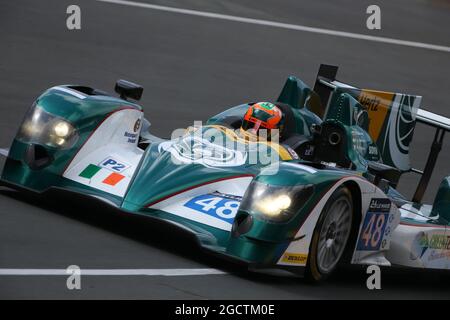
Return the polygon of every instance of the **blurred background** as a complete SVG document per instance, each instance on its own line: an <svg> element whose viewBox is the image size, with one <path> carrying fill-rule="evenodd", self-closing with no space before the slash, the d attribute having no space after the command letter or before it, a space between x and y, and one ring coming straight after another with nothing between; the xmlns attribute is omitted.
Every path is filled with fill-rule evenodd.
<svg viewBox="0 0 450 320"><path fill-rule="evenodd" d="M249 101L276 99L288 75L298 76L312 86L320 63L340 65L338 78L361 87L422 95L424 108L450 118L450 53L444 52L249 24L88 0L76 1L81 10L81 30L68 30L66 26L66 9L73 1L26 0L12 1L1 0L0 5L0 96L2 100L0 107L0 146L9 146L25 111L35 98L45 89L56 84L85 84L112 92L115 79L125 78L143 85L145 89L142 103L156 135L169 136L173 129L188 126L195 120L204 120L230 106ZM450 1L401 0L377 2L381 9L381 30L367 30L366 25L366 9L372 1L327 0L313 1L284 0L276 1L265 0L253 1L248 0L182 1L169 0L148 2L153 4L295 24L449 46L450 42ZM412 149L412 162L415 167L422 168L425 163L433 133L418 124ZM447 139L426 197L426 201L432 201L442 175L450 173L450 140ZM418 177L410 174L405 176L399 188L410 196Z"/></svg>

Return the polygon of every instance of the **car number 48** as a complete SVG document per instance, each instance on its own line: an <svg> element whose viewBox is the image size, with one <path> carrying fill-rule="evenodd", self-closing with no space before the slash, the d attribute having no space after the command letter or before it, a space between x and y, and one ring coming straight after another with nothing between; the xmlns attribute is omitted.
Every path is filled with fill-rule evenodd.
<svg viewBox="0 0 450 320"><path fill-rule="evenodd" d="M185 205L186 207L211 215L216 216L224 220L234 219L237 213L240 202L238 201L211 195L202 195L189 200Z"/></svg>
<svg viewBox="0 0 450 320"><path fill-rule="evenodd" d="M358 244L357 249L370 251L375 250L379 250L384 233L388 220L389 213L383 213L367 212L363 225L360 238Z"/></svg>

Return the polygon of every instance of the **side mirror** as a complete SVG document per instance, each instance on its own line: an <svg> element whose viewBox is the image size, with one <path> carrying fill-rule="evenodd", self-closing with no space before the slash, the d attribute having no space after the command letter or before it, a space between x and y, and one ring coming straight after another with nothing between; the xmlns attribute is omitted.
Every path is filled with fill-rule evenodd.
<svg viewBox="0 0 450 320"><path fill-rule="evenodd" d="M121 99L125 99L130 98L136 100L140 100L141 97L143 92L143 87L137 84L124 80L120 79L116 82L115 87L115 92L119 94Z"/></svg>

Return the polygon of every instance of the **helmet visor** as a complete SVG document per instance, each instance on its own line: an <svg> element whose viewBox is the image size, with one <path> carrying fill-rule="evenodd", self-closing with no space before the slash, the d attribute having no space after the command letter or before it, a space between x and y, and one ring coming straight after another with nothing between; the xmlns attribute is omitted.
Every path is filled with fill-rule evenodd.
<svg viewBox="0 0 450 320"><path fill-rule="evenodd" d="M252 133L256 134L261 126L262 121L257 121L255 122L244 120L242 124L242 128L246 131L248 131Z"/></svg>

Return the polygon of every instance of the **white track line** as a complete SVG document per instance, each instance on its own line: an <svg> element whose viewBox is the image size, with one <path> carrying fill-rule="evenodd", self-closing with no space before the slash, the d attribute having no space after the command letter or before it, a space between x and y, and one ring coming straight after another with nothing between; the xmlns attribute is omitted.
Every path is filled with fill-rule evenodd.
<svg viewBox="0 0 450 320"><path fill-rule="evenodd" d="M8 149L0 148L0 155L7 156L8 156L9 151Z"/></svg>
<svg viewBox="0 0 450 320"><path fill-rule="evenodd" d="M256 19L201 11L164 6L124 0L96 0L96 1L143 8L177 13L218 19L273 27L308 32L355 39L392 44L425 49L444 52L450 52L450 46L445 46L425 43L391 38L367 35L363 34L311 27L265 20Z"/></svg>
<svg viewBox="0 0 450 320"><path fill-rule="evenodd" d="M80 268L80 275L97 276L184 276L207 275L219 275L226 274L226 272L216 269L211 268L191 269L84 269ZM67 276L73 273L63 269L5 269L0 269L0 276Z"/></svg>

